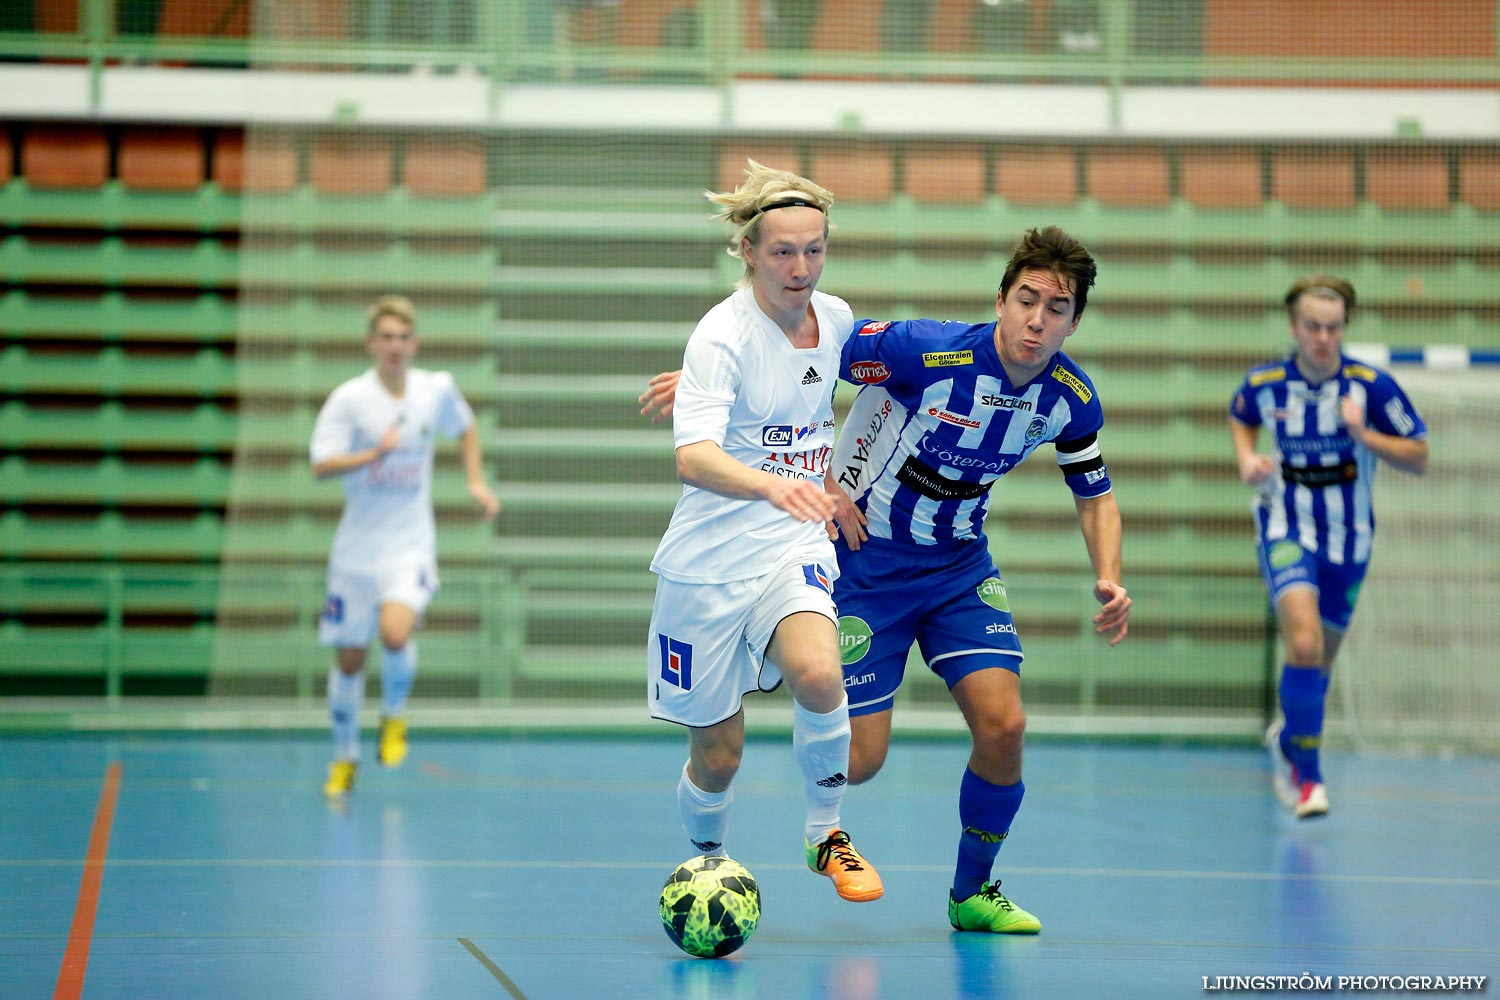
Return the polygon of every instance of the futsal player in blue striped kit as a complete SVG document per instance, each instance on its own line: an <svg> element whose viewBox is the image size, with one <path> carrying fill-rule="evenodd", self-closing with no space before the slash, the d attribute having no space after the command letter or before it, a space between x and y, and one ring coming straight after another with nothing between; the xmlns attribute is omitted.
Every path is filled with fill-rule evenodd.
<svg viewBox="0 0 1500 1000"><path fill-rule="evenodd" d="M1258 525L1258 559L1276 614L1285 654L1278 688L1283 718L1267 736L1273 752L1280 754L1273 773L1276 795L1300 820L1325 815L1330 807L1318 756L1331 668L1348 627L1371 554L1375 525L1371 497L1377 459L1418 476L1426 472L1428 457L1425 423L1391 374L1350 358L1342 352L1343 338L1356 303L1354 287L1342 278L1320 275L1295 281L1285 296L1294 350L1285 360L1252 368L1230 402L1230 426L1241 480L1258 489L1251 505ZM1256 452L1261 428L1271 431L1272 455Z"/></svg>
<svg viewBox="0 0 1500 1000"><path fill-rule="evenodd" d="M894 699L913 642L950 690L972 732L973 746L959 789L960 838L947 916L957 930L1037 934L1041 921L1003 896L991 870L1025 794L1021 774L1025 718L1018 684L1022 652L1006 591L983 533L989 488L1044 443L1053 442L1064 480L1072 493L1095 576L1094 597L1103 607L1092 623L1115 644L1127 636L1131 600L1121 582L1121 519L1097 439L1104 420L1098 396L1085 372L1060 349L1077 328L1097 269L1085 247L1056 227L1026 232L1001 277L995 321L975 325L930 320L858 322L843 351L841 377L862 386L837 441L825 488L836 497L840 578L835 587L851 727L850 782L858 785L878 774L888 752ZM670 409L673 375L656 376L641 399L648 411Z"/></svg>
<svg viewBox="0 0 1500 1000"><path fill-rule="evenodd" d="M943 679L969 726L974 744L959 786L960 838L947 915L957 930L1036 934L1041 920L1005 898L991 871L1023 798L1022 751L1025 723L1018 680L1023 654L1007 593L983 531L990 488L1043 444L1052 442L1064 482L1071 489L1095 577L1094 596L1102 607L1093 624L1115 644L1126 637L1131 601L1121 582L1121 521L1098 439L1104 421L1099 396L1082 368L1060 349L1077 329L1097 268L1084 246L1054 226L1025 233L1001 278L995 321L979 324L933 321L857 322L843 353L843 378L862 386L839 437L829 477L845 494L836 549L843 574L836 588L852 729L850 780L857 784L875 777L889 749L894 702L911 645L917 643L929 668Z"/></svg>

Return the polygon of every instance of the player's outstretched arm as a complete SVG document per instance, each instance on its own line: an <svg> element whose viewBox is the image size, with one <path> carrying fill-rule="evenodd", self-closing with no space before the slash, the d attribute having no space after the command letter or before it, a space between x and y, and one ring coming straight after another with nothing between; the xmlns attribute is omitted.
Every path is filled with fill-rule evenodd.
<svg viewBox="0 0 1500 1000"><path fill-rule="evenodd" d="M1121 520L1117 503L1113 492L1094 498L1074 497L1081 529L1096 576L1094 596L1102 606L1101 612L1092 619L1097 634L1113 633L1109 644L1114 647L1126 637L1132 601L1121 582Z"/></svg>
<svg viewBox="0 0 1500 1000"><path fill-rule="evenodd" d="M1231 417L1229 423L1240 479L1248 485L1258 486L1274 473L1275 465L1268 455L1257 453L1256 448L1260 429L1241 422Z"/></svg>
<svg viewBox="0 0 1500 1000"><path fill-rule="evenodd" d="M1428 447L1426 439L1416 439L1382 433L1366 425L1364 408L1350 396L1343 396L1340 402L1340 416L1351 437L1379 457L1397 468L1417 476L1425 475L1428 467Z"/></svg>
<svg viewBox="0 0 1500 1000"><path fill-rule="evenodd" d="M485 520L490 520L497 516L501 506L499 500L486 483L482 463L482 452L476 423L471 423L460 437L460 448L467 481L467 490Z"/></svg>
<svg viewBox="0 0 1500 1000"><path fill-rule="evenodd" d="M681 373L680 369L674 371L662 372L652 377L648 382L647 388L638 399L642 406L641 415L651 417L652 423L656 424L671 417L675 401L675 394Z"/></svg>
<svg viewBox="0 0 1500 1000"><path fill-rule="evenodd" d="M704 440L676 448L676 461L679 478L685 483L732 499L765 500L800 521L829 521L834 515L834 500L810 480L781 477L746 466L727 455L716 442Z"/></svg>

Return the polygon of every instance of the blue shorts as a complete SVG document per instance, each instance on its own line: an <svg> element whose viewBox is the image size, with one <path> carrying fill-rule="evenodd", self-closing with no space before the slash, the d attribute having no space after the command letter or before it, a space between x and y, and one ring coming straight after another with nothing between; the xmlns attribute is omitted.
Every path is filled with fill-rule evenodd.
<svg viewBox="0 0 1500 1000"><path fill-rule="evenodd" d="M1309 588L1317 592L1320 617L1327 628L1341 632L1347 631L1367 569L1368 563L1331 563L1320 553L1309 551L1294 539L1286 538L1268 541L1262 534L1257 545L1258 560L1273 609L1287 591L1299 588Z"/></svg>
<svg viewBox="0 0 1500 1000"><path fill-rule="evenodd" d="M864 542L858 552L851 552L841 539L836 543L840 574L833 594L839 610L840 644L850 715L859 716L888 710L902 681L910 647L916 641L927 664L951 689L964 677L981 669L1004 668L1019 674L1023 654L1004 588L984 539L919 548L874 538Z"/></svg>

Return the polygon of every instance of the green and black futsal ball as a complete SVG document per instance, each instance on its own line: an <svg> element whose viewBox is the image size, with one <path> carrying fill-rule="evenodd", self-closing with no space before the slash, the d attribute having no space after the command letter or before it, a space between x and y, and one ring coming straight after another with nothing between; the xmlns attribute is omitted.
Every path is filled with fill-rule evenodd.
<svg viewBox="0 0 1500 1000"><path fill-rule="evenodd" d="M760 917L760 891L754 878L744 866L730 858L721 856L697 856L679 865L666 880L661 894L660 913L664 930L674 943L685 952L696 957L717 958L729 955L744 945L752 936Z"/></svg>

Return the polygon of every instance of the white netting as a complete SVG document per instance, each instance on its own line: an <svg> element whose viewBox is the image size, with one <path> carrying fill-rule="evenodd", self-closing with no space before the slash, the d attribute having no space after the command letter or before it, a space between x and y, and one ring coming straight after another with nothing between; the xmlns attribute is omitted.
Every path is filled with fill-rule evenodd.
<svg viewBox="0 0 1500 1000"><path fill-rule="evenodd" d="M1415 479L1385 467L1377 478L1375 504L1378 526L1375 553L1353 623L1337 663L1330 700L1330 735L1345 735L1361 750L1493 750L1500 746L1500 672L1495 665L1500 636L1494 611L1500 599L1500 510L1493 499L1500 468L1500 373L1397 373L1429 427L1431 466L1426 478Z"/></svg>

